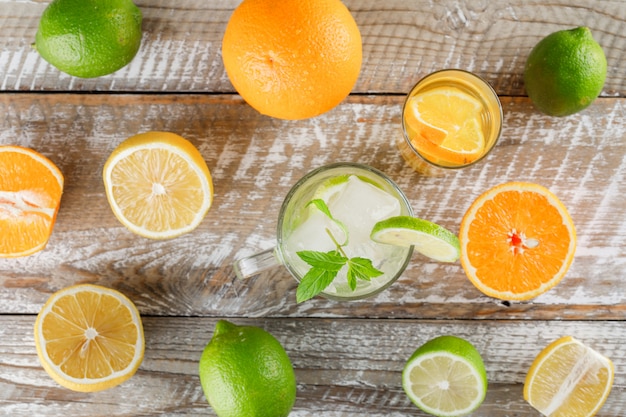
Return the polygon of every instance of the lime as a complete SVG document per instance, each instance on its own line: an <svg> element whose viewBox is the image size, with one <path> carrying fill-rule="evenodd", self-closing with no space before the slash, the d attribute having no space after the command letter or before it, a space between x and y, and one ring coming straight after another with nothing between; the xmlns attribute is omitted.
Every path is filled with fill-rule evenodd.
<svg viewBox="0 0 626 417"><path fill-rule="evenodd" d="M320 185L316 189L313 195L312 199L320 199L329 204L333 197L338 196L343 189L347 186L348 180L350 176L346 174L333 177L326 180Z"/></svg>
<svg viewBox="0 0 626 417"><path fill-rule="evenodd" d="M85 78L91 78L110 74L127 65L134 57L139 49L142 35L141 31L142 13L131 0L53 0L45 10L41 18L36 36L35 47L43 58L58 69L70 75Z"/></svg>
<svg viewBox="0 0 626 417"><path fill-rule="evenodd" d="M199 364L199 374L202 387L208 402L219 417L286 417L295 403L296 389L295 376L290 359L281 345L271 334L260 328L252 326L239 326L221 319L216 325L213 337L204 349Z"/></svg>
<svg viewBox="0 0 626 417"><path fill-rule="evenodd" d="M432 222L414 217L406 216L396 216L381 221L375 224L370 235L371 239L376 242L398 246L414 246L414 249L428 257L441 262L453 262L459 259L460 253L460 245L458 237L452 232L439 225Z"/></svg>
<svg viewBox="0 0 626 417"><path fill-rule="evenodd" d="M446 335L430 340L416 350L409 359L404 368L402 376L402 384L406 393L413 403L427 413L442 417L464 416L476 410L482 403L485 398L488 384L484 364L480 354L470 342L456 336Z"/></svg>
<svg viewBox="0 0 626 417"><path fill-rule="evenodd" d="M574 29L554 32L541 40L532 50L527 59L524 74L524 82L528 95L536 107L546 114L553 116L566 116L580 111L586 108L598 97L604 85L607 69L607 63L605 55L601 47L594 39L589 28L585 27L579 27Z"/></svg>

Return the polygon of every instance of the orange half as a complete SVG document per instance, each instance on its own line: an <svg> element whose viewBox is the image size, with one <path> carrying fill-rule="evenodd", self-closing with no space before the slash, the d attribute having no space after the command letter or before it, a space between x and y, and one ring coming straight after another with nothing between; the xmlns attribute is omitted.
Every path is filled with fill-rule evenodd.
<svg viewBox="0 0 626 417"><path fill-rule="evenodd" d="M461 246L461 263L470 281L486 295L505 300L526 300L544 293L560 282L572 263L576 247L576 234L573 222L566 208L552 192L539 185L526 182L509 182L490 189L477 198L467 211L461 223L459 234Z"/></svg>
<svg viewBox="0 0 626 417"><path fill-rule="evenodd" d="M34 150L18 146L0 146L0 237L0 257L17 257L29 255L44 248L52 232L53 227L60 204L64 181L61 171L47 158Z"/></svg>

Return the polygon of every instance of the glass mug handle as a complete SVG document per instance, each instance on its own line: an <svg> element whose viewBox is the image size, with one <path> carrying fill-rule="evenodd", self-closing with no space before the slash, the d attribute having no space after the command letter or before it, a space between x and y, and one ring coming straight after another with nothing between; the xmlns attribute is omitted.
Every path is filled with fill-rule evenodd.
<svg viewBox="0 0 626 417"><path fill-rule="evenodd" d="M272 248L238 260L234 262L234 272L239 279L245 279L282 264L279 259L276 248Z"/></svg>

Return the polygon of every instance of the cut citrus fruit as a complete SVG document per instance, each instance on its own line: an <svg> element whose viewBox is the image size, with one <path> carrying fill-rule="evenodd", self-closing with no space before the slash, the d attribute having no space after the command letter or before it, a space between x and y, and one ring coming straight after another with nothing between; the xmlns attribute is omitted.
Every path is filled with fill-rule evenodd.
<svg viewBox="0 0 626 417"><path fill-rule="evenodd" d="M0 237L0 257L17 257L29 255L43 249L47 243L52 231L60 204L64 183L64 179L60 170L48 159L34 150L17 146L0 146Z"/></svg>
<svg viewBox="0 0 626 417"><path fill-rule="evenodd" d="M485 367L480 354L470 342L455 336L446 335L438 337L427 342L416 350L405 365L402 376L403 389L414 404L427 413L442 417L453 417L466 415L477 409L482 403L486 395L488 385Z"/></svg>
<svg viewBox="0 0 626 417"><path fill-rule="evenodd" d="M191 231L199 225L211 206L213 197L213 187L210 172L201 154L190 142L176 134L165 132L148 132L133 136L121 143L110 156L104 165L103 176L107 198L115 215L121 223L134 233L148 238L159 239L172 238Z"/></svg>
<svg viewBox="0 0 626 417"><path fill-rule="evenodd" d="M379 222L374 225L370 237L374 242L402 246L414 246L414 249L426 256L435 260L443 262L453 262L459 259L460 251L460 245L458 237L453 233L441 226L429 221L409 216L395 216Z"/></svg>
<svg viewBox="0 0 626 417"><path fill-rule="evenodd" d="M545 348L535 359L527 375L524 386L524 398L536 409L546 416L553 417L590 417L595 415L600 409L608 397L612 387L614 378L614 366L609 359L570 336L565 336L555 341Z"/></svg>
<svg viewBox="0 0 626 417"><path fill-rule="evenodd" d="M419 94L407 100L405 112L405 122L412 131L411 140L415 148L434 159L441 159L450 163L462 164L469 163L479 158L484 152L485 140L481 124L481 114L483 106L479 100L467 93L455 87L437 87Z"/></svg>
<svg viewBox="0 0 626 417"><path fill-rule="evenodd" d="M34 331L37 353L42 366L53 379L62 386L75 391L92 392L107 389L120 384L134 375L142 361L144 353L144 338L141 318L134 304L126 297L116 290L89 284L82 284L69 287L54 293L45 304L36 319Z"/></svg>
<svg viewBox="0 0 626 417"><path fill-rule="evenodd" d="M509 182L492 188L477 198L467 211L461 222L459 237L461 245L461 263L470 281L486 295L505 300L526 300L544 293L560 282L572 263L576 247L576 234L573 222L566 208L552 192L539 185L526 182Z"/></svg>

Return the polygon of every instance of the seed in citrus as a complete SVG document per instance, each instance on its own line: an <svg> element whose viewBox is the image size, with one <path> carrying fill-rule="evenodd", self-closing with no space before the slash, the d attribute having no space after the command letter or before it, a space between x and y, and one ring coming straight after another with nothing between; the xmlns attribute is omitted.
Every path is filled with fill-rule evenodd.
<svg viewBox="0 0 626 417"><path fill-rule="evenodd" d="M216 323L214 335L203 351L199 364L199 374L202 387L208 402L219 417L287 417L295 402L296 392L295 374L290 360L280 342L265 330L254 326L238 326L223 319Z"/></svg>
<svg viewBox="0 0 626 417"><path fill-rule="evenodd" d="M541 111L552 116L566 116L581 111L590 105L600 94L604 85L607 69L607 62L602 47L595 41L589 28L585 27L579 27L574 29L558 31L551 34L542 39L532 50L528 56L524 72L524 81L527 92L534 105Z"/></svg>
<svg viewBox="0 0 626 417"><path fill-rule="evenodd" d="M505 300L526 300L542 294L560 282L572 263L576 247L576 236L574 224L566 208L552 192L539 185L526 182L509 182L492 188L477 198L467 211L461 222L459 237L461 245L461 263L470 281L486 295Z"/></svg>
<svg viewBox="0 0 626 417"><path fill-rule="evenodd" d="M134 304L119 291L95 285L81 284L62 289L52 295L44 305L37 317L34 330L37 353L42 366L55 381L64 387L75 391L86 392L100 391L119 385L134 375L143 359L144 351L144 338L141 318Z"/></svg>
<svg viewBox="0 0 626 417"><path fill-rule="evenodd" d="M441 161L452 164L466 164L475 161L484 154L485 140L481 124L481 115L483 107L478 99L455 87L436 87L423 93L419 93L408 99L405 105L404 116L405 129L409 132L410 140L415 148L433 161Z"/></svg>
<svg viewBox="0 0 626 417"><path fill-rule="evenodd" d="M103 178L107 197L113 212L120 222L130 230L138 235L154 239L164 239L176 237L195 229L203 219L211 206L213 197L213 187L210 172L200 152L191 142L174 133L153 131L132 136L120 144L111 154L104 165Z"/></svg>
<svg viewBox="0 0 626 417"><path fill-rule="evenodd" d="M556 417L592 417L600 410L610 393L614 379L614 367L612 361L571 336L565 336L555 341L549 345L535 358L527 375L524 386L524 399L545 416Z"/></svg>
<svg viewBox="0 0 626 417"><path fill-rule="evenodd" d="M43 58L58 69L70 75L85 78L99 77L116 71L130 63L139 50L142 36L141 30L142 16L140 9L130 0L53 0L43 12L36 35L35 47Z"/></svg>
<svg viewBox="0 0 626 417"><path fill-rule="evenodd" d="M362 43L360 33L354 18L340 0L289 0L278 2L271 0L244 0L234 11L225 30L222 45L223 62L230 81L245 101L262 114L281 119L302 119L317 116L337 106L351 91L359 76L362 60Z"/></svg>
<svg viewBox="0 0 626 417"><path fill-rule="evenodd" d="M468 415L479 407L485 399L488 383L484 363L478 350L468 341L459 337L450 335L445 335L434 338L422 345L414 352L405 365L402 376L402 383L404 391L414 404L427 413L442 417L456 417Z"/></svg>
<svg viewBox="0 0 626 417"><path fill-rule="evenodd" d="M64 183L63 175L56 165L47 158L34 150L18 146L0 146L0 237L0 257L18 257L32 254L44 248L47 243L52 232L60 204Z"/></svg>

